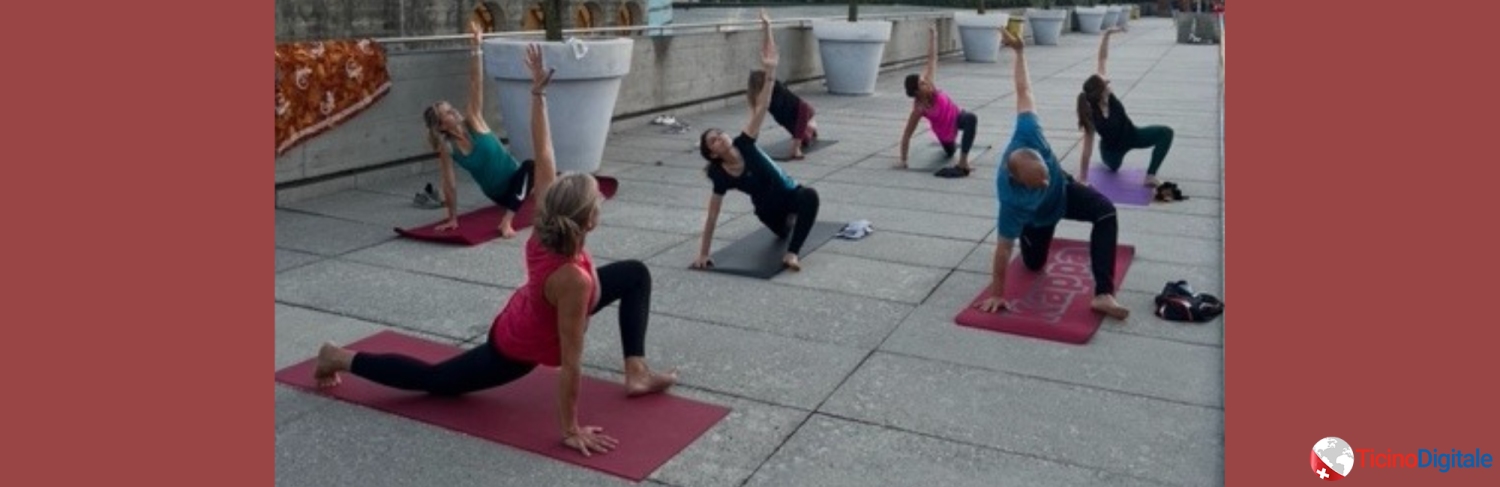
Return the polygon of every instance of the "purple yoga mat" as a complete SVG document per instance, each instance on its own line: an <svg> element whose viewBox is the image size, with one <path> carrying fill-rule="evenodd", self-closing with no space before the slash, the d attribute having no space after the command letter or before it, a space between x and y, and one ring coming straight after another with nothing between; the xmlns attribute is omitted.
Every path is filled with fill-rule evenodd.
<svg viewBox="0 0 1500 487"><path fill-rule="evenodd" d="M1144 186L1145 177L1145 170L1123 168L1117 173L1100 164L1090 167L1088 178L1089 184L1117 205L1149 206L1152 199L1152 188Z"/></svg>

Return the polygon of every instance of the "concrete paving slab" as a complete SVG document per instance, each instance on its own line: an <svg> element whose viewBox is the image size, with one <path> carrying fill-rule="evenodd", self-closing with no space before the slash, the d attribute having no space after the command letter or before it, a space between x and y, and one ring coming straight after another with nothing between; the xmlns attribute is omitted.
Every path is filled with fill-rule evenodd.
<svg viewBox="0 0 1500 487"><path fill-rule="evenodd" d="M389 227L278 209L275 213L276 227L276 247L325 256L341 254L394 238L397 234Z"/></svg>
<svg viewBox="0 0 1500 487"><path fill-rule="evenodd" d="M276 276L275 301L346 315L373 322L426 332L446 338L465 339L484 333L510 294L510 290L344 261L325 261L291 270Z"/></svg>
<svg viewBox="0 0 1500 487"><path fill-rule="evenodd" d="M876 353L834 395L820 412L907 430L959 442L978 444L1010 452L1023 452L1056 461L1162 482L1183 485L1217 484L1223 477L1223 411L1029 378L965 366Z"/></svg>

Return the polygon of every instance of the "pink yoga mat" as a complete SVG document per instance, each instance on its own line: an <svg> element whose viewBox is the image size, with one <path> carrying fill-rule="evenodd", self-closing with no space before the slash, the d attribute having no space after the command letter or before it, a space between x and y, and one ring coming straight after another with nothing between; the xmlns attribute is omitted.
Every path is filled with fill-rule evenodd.
<svg viewBox="0 0 1500 487"><path fill-rule="evenodd" d="M498 238L500 234L498 229L504 209L496 204L488 207L462 214L458 216L459 228L440 233L435 228L445 222L446 218L424 226L408 229L396 228L395 231L402 236L419 240L473 246ZM512 222L512 227L518 231L530 226L534 210L535 198L528 198L522 205ZM612 198L617 191L619 182L612 177L597 176L600 189L607 199Z"/></svg>
<svg viewBox="0 0 1500 487"><path fill-rule="evenodd" d="M1048 261L1041 272L1033 272L1026 268L1018 254L1008 266L1006 278L1006 297L1014 302L1019 309L988 313L972 307L987 298L987 290L982 290L954 319L959 325L1075 344L1087 343L1097 331L1104 316L1091 310L1094 286L1090 263L1088 242L1055 238L1050 245ZM1134 247L1119 244L1116 249L1115 278L1117 288L1121 285L1134 254Z"/></svg>
<svg viewBox="0 0 1500 487"><path fill-rule="evenodd" d="M601 426L606 434L620 440L618 449L588 457L562 444L557 409L558 372L553 368L540 367L524 378L499 387L451 399L389 388L343 372L341 385L326 389L317 388L312 378L315 358L276 372L276 381L328 396L618 476L640 482L729 414L729 409L666 394L628 398L621 383L584 377L578 400L579 420L585 425ZM457 348L385 330L348 346L354 350L374 352L398 352L434 363L462 352Z"/></svg>
<svg viewBox="0 0 1500 487"><path fill-rule="evenodd" d="M1100 164L1090 167L1088 179L1089 184L1117 205L1148 206L1153 199L1153 189L1143 185L1146 177L1144 170L1139 169L1123 168L1117 173Z"/></svg>

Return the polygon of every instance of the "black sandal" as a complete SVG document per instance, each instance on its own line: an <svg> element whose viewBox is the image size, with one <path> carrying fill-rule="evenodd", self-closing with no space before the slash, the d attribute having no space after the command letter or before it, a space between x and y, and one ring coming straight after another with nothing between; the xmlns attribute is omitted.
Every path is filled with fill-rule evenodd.
<svg viewBox="0 0 1500 487"><path fill-rule="evenodd" d="M968 169L955 166L950 166L939 169L934 175L941 178L961 178L966 177L972 172Z"/></svg>

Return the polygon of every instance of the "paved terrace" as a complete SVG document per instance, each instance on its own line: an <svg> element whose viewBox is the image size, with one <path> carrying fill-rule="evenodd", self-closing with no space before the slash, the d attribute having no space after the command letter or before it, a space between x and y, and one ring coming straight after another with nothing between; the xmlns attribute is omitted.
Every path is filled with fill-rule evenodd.
<svg viewBox="0 0 1500 487"><path fill-rule="evenodd" d="M999 64L971 64L945 57L939 71L939 85L980 118L978 171L966 180L944 180L924 172L891 170L909 102L900 87L907 70L883 74L876 97L829 96L818 83L797 89L816 106L823 137L841 142L784 167L793 177L820 190L824 221L871 220L878 232L860 241L835 240L803 259L804 271L763 281L689 270L710 190L692 145L702 127L742 127L744 105L683 117L694 129L678 135L649 124L612 134L601 173L622 179L620 193L604 207L603 224L588 242L600 264L626 258L647 261L656 280L647 353L657 367L681 367L681 384L673 393L733 408L729 416L651 476L647 484L676 486L913 485L971 486L1218 485L1223 477L1223 325L1166 323L1151 315L1151 299L1167 280L1186 279L1199 290L1224 296L1219 47L1176 44L1170 19L1142 18L1112 44L1110 75L1138 124L1170 124L1178 137L1160 176L1179 183L1191 200L1148 208L1121 207L1121 241L1138 249L1120 295L1135 315L1125 324L1109 321L1086 347L959 327L951 319L985 284L994 244L996 158L1015 125L1009 53ZM386 328L463 346L479 343L495 312L524 277L519 240L462 248L397 239L390 228L434 222L443 211L413 208L410 196L437 176L430 173L375 188L351 190L276 208L276 368L309 358L324 339L347 343ZM627 483L615 477L446 430L276 385L276 477L278 485L445 486L617 485ZM1073 113L1074 96L1094 67L1098 36L1065 34L1061 45L1029 47L1029 61L1042 122L1066 168L1075 168L1081 151ZM586 374L614 380L621 373L615 311L606 309L591 324L585 356ZM757 229L745 196L727 197L716 248ZM465 210L486 203L467 181L459 181ZM1086 239L1087 226L1064 222L1058 237ZM783 141L787 134L768 120L763 142ZM1126 164L1144 168L1150 151L1134 151ZM932 143L923 123L912 147Z"/></svg>

